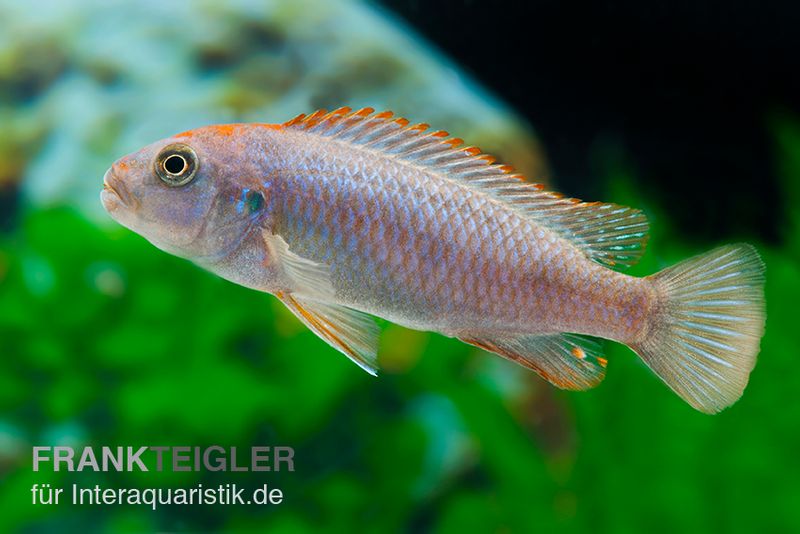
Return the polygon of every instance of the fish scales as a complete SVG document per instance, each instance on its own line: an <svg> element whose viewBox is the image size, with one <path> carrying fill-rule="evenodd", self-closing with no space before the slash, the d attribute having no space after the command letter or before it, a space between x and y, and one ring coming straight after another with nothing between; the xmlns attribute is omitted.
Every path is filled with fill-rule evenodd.
<svg viewBox="0 0 800 534"><path fill-rule="evenodd" d="M434 173L391 157L333 140L320 141L311 134L297 131L286 140L280 167L286 170L282 186L273 194L277 215L277 231L297 254L331 266L335 290L342 302L408 326L442 330L455 334L488 328L519 332L579 332L615 339L628 339L639 327L644 310L626 305L635 295L649 291L643 280L606 270L610 283L600 276L603 268L587 259L571 243L484 195Z"/></svg>
<svg viewBox="0 0 800 534"><path fill-rule="evenodd" d="M726 245L641 279L615 271L637 262L647 240L647 221L641 211L623 206L570 199L523 181L513 170L442 132L368 109L341 108L332 112L319 111L278 125L240 124L202 127L161 140L115 162L104 177L103 204L114 219L168 252L185 258L236 283L275 295L314 333L366 370L376 375L379 331L370 313L409 327L452 336L523 365L558 387L577 390L593 387L603 380L607 362L599 345L582 334L624 342L679 396L698 410L714 414L740 398L755 363L764 326L764 266L754 248L746 244Z"/></svg>

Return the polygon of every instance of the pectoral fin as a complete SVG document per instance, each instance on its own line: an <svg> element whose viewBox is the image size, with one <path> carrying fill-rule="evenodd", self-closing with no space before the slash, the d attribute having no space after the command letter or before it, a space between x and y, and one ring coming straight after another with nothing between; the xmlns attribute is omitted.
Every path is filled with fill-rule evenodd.
<svg viewBox="0 0 800 534"><path fill-rule="evenodd" d="M279 264L285 276L286 290L277 292L276 296L285 304L290 311L315 333L333 347L346 355L358 365L372 375L377 375L377 352L379 328L369 315L331 302L334 297L334 290L330 280L329 266L300 256L292 251L281 236L264 231L263 236L269 258Z"/></svg>
<svg viewBox="0 0 800 534"><path fill-rule="evenodd" d="M533 370L550 383L562 389L581 390L594 387L602 381L605 375L606 360L601 356L599 345L592 340L571 334L555 334L539 336L533 335L486 337L462 337L462 341L497 354Z"/></svg>
<svg viewBox="0 0 800 534"><path fill-rule="evenodd" d="M338 305L306 299L287 293L279 293L275 295L307 326L320 337L336 349L343 353L363 369L372 375L376 377L378 368L377 359L377 352L379 329L374 320L367 314Z"/></svg>
<svg viewBox="0 0 800 534"><path fill-rule="evenodd" d="M325 299L329 299L333 296L334 292L330 279L330 273L328 265L316 262L298 255L291 251L287 243L281 236L264 231L263 236L267 251L267 256L273 261L279 263L287 279L291 284L291 294L300 294Z"/></svg>

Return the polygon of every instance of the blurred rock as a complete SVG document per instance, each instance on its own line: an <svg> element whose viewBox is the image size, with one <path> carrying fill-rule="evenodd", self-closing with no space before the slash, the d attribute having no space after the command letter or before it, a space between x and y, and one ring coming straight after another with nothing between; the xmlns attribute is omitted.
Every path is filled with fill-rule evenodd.
<svg viewBox="0 0 800 534"><path fill-rule="evenodd" d="M368 3L352 0L263 0L159 2L155 0L124 3L84 0L76 3L51 0L38 3L36 10L24 3L0 3L0 110L4 115L0 153L13 156L0 159L0 184L22 180L27 201L36 206L63 203L74 204L90 216L102 213L97 197L102 174L114 159L157 139L206 123L241 121L281 122L319 107L364 106L392 110L409 119L445 129L513 165L537 181L542 181L546 168L531 128L397 21ZM5 125L24 124L23 130Z"/></svg>

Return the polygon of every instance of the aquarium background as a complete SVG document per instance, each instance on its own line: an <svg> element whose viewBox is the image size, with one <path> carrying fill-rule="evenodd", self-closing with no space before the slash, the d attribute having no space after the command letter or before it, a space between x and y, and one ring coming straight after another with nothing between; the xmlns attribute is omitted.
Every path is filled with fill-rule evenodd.
<svg viewBox="0 0 800 534"><path fill-rule="evenodd" d="M796 307L800 297L800 44L800 9L794 3L642 3L626 0L578 6L560 2L399 1L73 2L0 2L0 532L272 531L277 532L411 531L415 532L642 531L799 531L800 418ZM313 108L372 105L447 129L569 195L641 207L650 217L652 233L646 256L631 272L642 276L722 243L744 241L756 244L767 266L767 327L758 364L741 401L716 417L696 413L660 383L627 348L608 342L609 370L603 385L589 392L559 392L523 369L454 340L383 323L380 378L371 378L300 325L274 298L235 286L160 251L103 215L98 199L103 172L114 159L160 137L204 124L237 120L279 122ZM33 445L216 445L246 447L263 444L295 446L295 473L33 473L31 463ZM31 505L30 487L47 482L58 486L171 487L233 483L252 489L266 483L283 489L287 499L279 506L76 507Z"/></svg>

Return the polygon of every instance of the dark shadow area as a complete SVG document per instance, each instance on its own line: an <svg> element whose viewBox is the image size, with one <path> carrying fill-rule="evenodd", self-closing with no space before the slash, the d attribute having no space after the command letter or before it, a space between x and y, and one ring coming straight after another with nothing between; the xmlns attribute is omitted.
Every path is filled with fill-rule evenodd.
<svg viewBox="0 0 800 534"><path fill-rule="evenodd" d="M541 137L559 187L566 192L588 196L602 189L596 183L598 146L623 144L629 164L634 165L646 191L661 198L665 206L681 206L674 215L679 227L702 241L751 234L775 242L782 217L775 208L778 194L766 121L771 110L800 110L800 71L798 67L800 4L787 2L723 3L617 1L592 3L538 2L445 0L434 2L383 0L385 5L403 17L461 65L527 117Z"/></svg>

